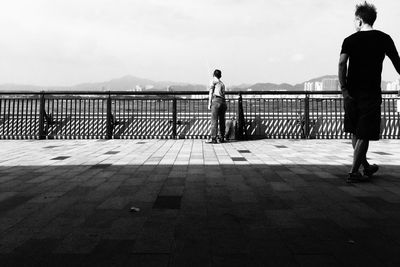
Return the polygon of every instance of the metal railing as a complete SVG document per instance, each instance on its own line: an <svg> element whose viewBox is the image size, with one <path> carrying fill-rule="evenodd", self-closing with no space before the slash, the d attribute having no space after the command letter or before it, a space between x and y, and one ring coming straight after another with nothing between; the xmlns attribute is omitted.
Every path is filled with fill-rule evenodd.
<svg viewBox="0 0 400 267"><path fill-rule="evenodd" d="M207 92L96 92L80 91L78 92L55 91L51 92L0 92L0 139L18 139L91 138L106 139L121 138L208 138L210 123L210 113L207 108ZM227 103L228 107L226 118L237 121L238 139L266 138L350 138L349 134L343 131L343 103L340 92L317 92L247 91L245 92L227 92ZM381 138L400 138L400 115L396 109L398 96L397 91L383 92Z"/></svg>

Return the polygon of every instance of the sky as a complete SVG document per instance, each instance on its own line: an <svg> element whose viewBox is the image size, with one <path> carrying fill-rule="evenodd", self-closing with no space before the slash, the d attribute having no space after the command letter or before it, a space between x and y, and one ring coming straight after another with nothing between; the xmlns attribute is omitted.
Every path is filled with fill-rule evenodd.
<svg viewBox="0 0 400 267"><path fill-rule="evenodd" d="M0 84L9 83L51 86L67 86L85 82L100 82L128 75L160 81L169 81L207 84L215 68L221 69L225 83L231 85L260 82L288 83L295 84L320 76L337 73L337 64L343 39L354 32L354 17L355 5L361 1L346 0L172 0L0 0ZM378 19L373 27L391 35L400 50L400 0L370 0L378 8ZM384 63L383 80L393 81L399 77L388 58Z"/></svg>

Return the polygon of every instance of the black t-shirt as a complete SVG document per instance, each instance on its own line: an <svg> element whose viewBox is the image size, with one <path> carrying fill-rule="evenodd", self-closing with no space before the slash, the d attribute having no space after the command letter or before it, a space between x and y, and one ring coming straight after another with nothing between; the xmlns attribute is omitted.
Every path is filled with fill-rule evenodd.
<svg viewBox="0 0 400 267"><path fill-rule="evenodd" d="M349 57L349 64L347 78L347 85L350 95L357 96L380 96L381 90L381 77L383 61L386 55L390 58L398 71L399 71L400 59L392 38L388 35L378 30L373 30L369 31L359 31L346 38L343 43L341 53L347 54Z"/></svg>

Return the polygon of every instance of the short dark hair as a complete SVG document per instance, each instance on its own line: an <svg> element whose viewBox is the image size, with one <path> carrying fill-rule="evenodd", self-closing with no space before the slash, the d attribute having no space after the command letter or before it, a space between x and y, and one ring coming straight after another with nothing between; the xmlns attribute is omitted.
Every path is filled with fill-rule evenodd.
<svg viewBox="0 0 400 267"><path fill-rule="evenodd" d="M216 78L220 79L222 76L221 70L216 69L216 71L215 69L213 74Z"/></svg>
<svg viewBox="0 0 400 267"><path fill-rule="evenodd" d="M365 1L364 3L356 5L356 7L355 16L361 17L360 18L364 21L363 22L372 26L373 26L374 23L377 17L377 11L375 6Z"/></svg>

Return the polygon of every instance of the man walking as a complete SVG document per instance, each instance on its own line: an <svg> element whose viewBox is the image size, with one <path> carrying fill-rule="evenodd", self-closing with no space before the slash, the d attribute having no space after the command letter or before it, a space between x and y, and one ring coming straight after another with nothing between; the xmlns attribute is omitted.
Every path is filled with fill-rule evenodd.
<svg viewBox="0 0 400 267"><path fill-rule="evenodd" d="M222 143L225 141L225 115L227 107L225 99L225 85L221 80L222 74L220 70L216 69L213 74L213 78L210 83L209 94L208 109L211 110L211 139L206 143L214 144L219 142ZM219 138L217 138L218 128L219 123L219 131L220 133Z"/></svg>
<svg viewBox="0 0 400 267"><path fill-rule="evenodd" d="M400 58L393 41L390 36L380 31L373 29L373 25L376 19L377 15L376 9L374 5L365 2L356 6L355 17L355 22L356 32L345 39L342 46L339 64L339 79L344 100L344 108L345 112L344 123L344 128L346 132L352 133L352 143L354 151L352 167L348 175L347 182L354 182L366 180L378 170L379 166L369 164L366 157L370 140L379 140L380 131L381 109L382 96L381 95L381 80L382 66L385 55L389 57L398 73L400 74ZM363 176L359 171L361 164L363 167Z"/></svg>

